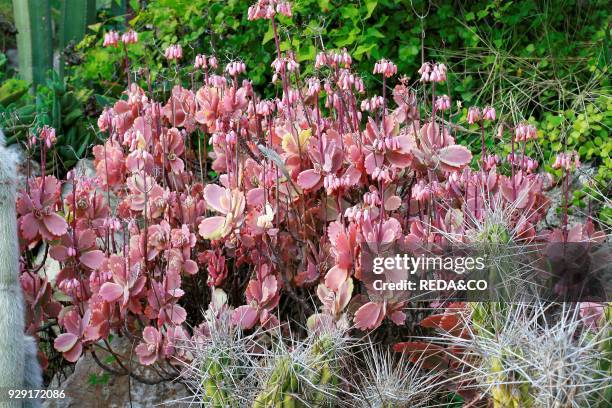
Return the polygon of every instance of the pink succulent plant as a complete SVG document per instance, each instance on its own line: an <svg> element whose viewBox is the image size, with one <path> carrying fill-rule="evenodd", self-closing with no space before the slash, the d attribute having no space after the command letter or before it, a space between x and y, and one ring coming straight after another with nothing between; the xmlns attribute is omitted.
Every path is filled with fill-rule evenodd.
<svg viewBox="0 0 612 408"><path fill-rule="evenodd" d="M156 362L163 354L162 346L163 348L162 334L155 328L151 326L148 326L143 329L143 341L136 346L135 351L139 358L140 363L144 365L150 365Z"/></svg>
<svg viewBox="0 0 612 408"><path fill-rule="evenodd" d="M277 319L271 312L278 304L280 296L278 284L276 277L268 272L268 267L263 267L261 277L256 280L251 280L248 285L246 291L247 304L239 307L232 313L232 322L244 329L250 329L258 322L264 326L273 327L278 325Z"/></svg>
<svg viewBox="0 0 612 408"><path fill-rule="evenodd" d="M222 214L221 216L216 216L205 218L199 225L199 232L202 237L206 239L220 239L226 236L235 228L239 226L243 220L243 214L245 207L245 201L244 194L237 190L232 190L213 184L205 186L204 193L204 198L208 207Z"/></svg>
<svg viewBox="0 0 612 408"><path fill-rule="evenodd" d="M56 209L59 203L61 184L54 176L47 176L29 180L30 194L22 193L17 200L17 212L19 216L18 222L22 236L27 242L31 242L41 239L51 241L60 237L67 232L68 225L63 217L56 213Z"/></svg>
<svg viewBox="0 0 612 408"><path fill-rule="evenodd" d="M77 310L71 309L64 313L59 319L66 330L66 333L61 334L55 339L54 344L55 349L63 354L64 358L71 362L76 362L83 352L83 342L88 340L87 336L88 328L91 316L91 312L88 308L82 317L80 316Z"/></svg>
<svg viewBox="0 0 612 408"><path fill-rule="evenodd" d="M111 255L107 266L112 274L112 282L107 282L102 285L100 289L100 295L102 299L108 302L118 302L123 314L128 309L134 313L141 313L141 306L139 301L139 297L143 292L146 279L140 272L140 264L128 265L124 258L117 255Z"/></svg>

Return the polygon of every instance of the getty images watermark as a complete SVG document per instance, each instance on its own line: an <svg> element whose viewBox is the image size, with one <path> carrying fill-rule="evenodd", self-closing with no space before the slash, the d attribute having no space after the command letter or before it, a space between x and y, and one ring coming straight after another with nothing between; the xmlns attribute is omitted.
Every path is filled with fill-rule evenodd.
<svg viewBox="0 0 612 408"><path fill-rule="evenodd" d="M483 271L486 267L486 255L477 257L465 256L429 256L425 255L413 256L406 254L397 254L393 256L385 257L377 256L372 259L372 271L374 275L384 275L384 279L373 279L372 284L373 289L379 291L486 291L488 287L488 281L484 279L461 279L463 275L476 271ZM452 279L411 279L415 274L432 271L449 271L459 276Z"/></svg>
<svg viewBox="0 0 612 408"><path fill-rule="evenodd" d="M376 243L365 243L361 248L360 279L370 297L392 301L460 301L493 302L531 299L555 302L612 301L612 246L607 242L597 245L586 243L557 243L551 242L535 243L529 246L506 245L502 244L483 246L465 244L449 245L434 244L428 245L410 245L399 242L382 247Z"/></svg>

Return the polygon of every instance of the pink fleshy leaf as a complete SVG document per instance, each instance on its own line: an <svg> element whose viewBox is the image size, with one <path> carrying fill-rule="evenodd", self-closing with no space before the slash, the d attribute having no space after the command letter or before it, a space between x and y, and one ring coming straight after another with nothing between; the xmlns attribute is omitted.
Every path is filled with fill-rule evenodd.
<svg viewBox="0 0 612 408"><path fill-rule="evenodd" d="M334 294L328 287L323 284L318 284L316 292L319 299L327 308L331 308L331 301L333 300Z"/></svg>
<svg viewBox="0 0 612 408"><path fill-rule="evenodd" d="M295 276L294 281L297 286L302 286L306 284L312 283L318 280L319 276L319 273L314 264L314 263L309 260L307 265L306 270L301 271Z"/></svg>
<svg viewBox="0 0 612 408"><path fill-rule="evenodd" d="M158 341L159 337L159 333L155 328L151 326L148 326L143 329L143 337L144 341L150 344L156 344Z"/></svg>
<svg viewBox="0 0 612 408"><path fill-rule="evenodd" d="M336 296L336 303L338 312L343 310L347 306L351 299L353 290L353 278L349 278L343 282L339 287Z"/></svg>
<svg viewBox="0 0 612 408"><path fill-rule="evenodd" d="M349 167L344 174L344 177L347 177L349 181L349 185L355 185L359 183L361 177L361 173L358 169L353 166L355 165L350 165Z"/></svg>
<svg viewBox="0 0 612 408"><path fill-rule="evenodd" d="M596 331L600 325L604 316L605 307L603 303L587 302L580 302L580 315L583 320L584 325L590 329Z"/></svg>
<svg viewBox="0 0 612 408"><path fill-rule="evenodd" d="M264 189L262 188L253 188L247 192L246 198L249 205L254 207L257 206L263 206L265 201L264 198Z"/></svg>
<svg viewBox="0 0 612 408"><path fill-rule="evenodd" d="M409 166L412 162L412 155L408 153L403 153L391 151L392 152L388 152L386 156L391 164L392 164L396 167L401 169Z"/></svg>
<svg viewBox="0 0 612 408"><path fill-rule="evenodd" d="M401 205L402 201L401 202L401 198L396 195L393 195L393 196L386 198L384 203L384 207L386 211L394 211L398 209Z"/></svg>
<svg viewBox="0 0 612 408"><path fill-rule="evenodd" d="M313 189L321 180L321 174L313 169L309 169L303 171L298 175L297 180L298 185L305 190Z"/></svg>
<svg viewBox="0 0 612 408"><path fill-rule="evenodd" d="M200 222L199 227L199 232L201 236L205 239L215 240L221 238L226 235L226 217L220 216L214 216L205 219Z"/></svg>
<svg viewBox="0 0 612 408"><path fill-rule="evenodd" d="M30 197L24 192L19 195L16 204L17 213L21 215L32 212L33 205Z"/></svg>
<svg viewBox="0 0 612 408"><path fill-rule="evenodd" d="M347 270L350 269L353 264L353 246L349 238L346 233L343 231L337 235L334 244L334 252L336 256L337 267Z"/></svg>
<svg viewBox="0 0 612 408"><path fill-rule="evenodd" d="M394 241L398 238L401 233L401 226L398 220L394 218L390 218L383 223L383 229L381 242L384 244L390 243Z"/></svg>
<svg viewBox="0 0 612 408"><path fill-rule="evenodd" d="M258 314L256 310L250 306L246 305L243 305L234 310L232 317L232 323L238 326L243 329L250 329L254 326L258 319Z"/></svg>
<svg viewBox="0 0 612 408"><path fill-rule="evenodd" d="M183 266L183 269L187 274L194 275L198 272L198 267L196 262L192 260L186 260Z"/></svg>
<svg viewBox="0 0 612 408"><path fill-rule="evenodd" d="M65 330L69 333L79 336L81 335L80 328L81 330L81 318L77 311L72 307L68 306L63 309L63 320L62 324L63 324Z"/></svg>
<svg viewBox="0 0 612 408"><path fill-rule="evenodd" d="M62 245L58 245L51 247L49 250L49 255L54 259L60 262L64 262L68 257L68 252L66 247Z"/></svg>
<svg viewBox="0 0 612 408"><path fill-rule="evenodd" d="M264 279L262 283L262 291L261 302L262 304L267 302L276 295L278 284L275 276L271 275L267 275Z"/></svg>
<svg viewBox="0 0 612 408"><path fill-rule="evenodd" d="M396 311L390 314L389 318L397 325L403 325L406 319L406 316L404 312L400 311Z"/></svg>
<svg viewBox="0 0 612 408"><path fill-rule="evenodd" d="M472 155L470 151L466 147L459 145L452 145L443 148L439 150L438 156L443 170L448 171L452 171L460 169L471 161Z"/></svg>
<svg viewBox="0 0 612 408"><path fill-rule="evenodd" d="M84 253L80 255L79 259L81 263L82 263L89 268L95 270L99 269L103 262L105 257L103 252L99 250L93 250Z"/></svg>
<svg viewBox="0 0 612 408"><path fill-rule="evenodd" d="M511 202L513 206L519 209L529 208L533 205L534 201L534 196L532 193L532 185L528 184L517 184L513 189L512 181L502 184L502 193L507 201ZM516 196L514 193L516 190Z"/></svg>
<svg viewBox="0 0 612 408"><path fill-rule="evenodd" d="M184 308L176 304L171 307L170 319L173 324L178 325L182 324L186 319L186 312Z"/></svg>
<svg viewBox="0 0 612 408"><path fill-rule="evenodd" d="M364 164L366 169L366 170L369 175L372 175L375 169L375 168L380 167L382 166L384 161L384 157L382 154L376 153L370 153L366 156Z"/></svg>
<svg viewBox="0 0 612 408"><path fill-rule="evenodd" d="M223 214L230 212L230 207L229 203L231 195L230 191L227 189L215 184L208 184L204 189L204 198L208 206L213 209Z"/></svg>
<svg viewBox="0 0 612 408"><path fill-rule="evenodd" d="M100 289L99 294L105 301L110 302L114 301L118 299L123 295L124 291L122 287L118 284L110 282L105 282Z"/></svg>
<svg viewBox="0 0 612 408"><path fill-rule="evenodd" d="M441 346L429 343L416 341L417 342L412 342L403 342L397 343L393 346L393 350L397 352L406 353L410 361L415 363L419 361L423 368L430 369L446 364L448 360L447 351Z"/></svg>
<svg viewBox="0 0 612 408"><path fill-rule="evenodd" d="M567 242L573 242L571 243L579 242L583 241L582 236L582 225L580 224L576 224L572 228L571 227L567 233Z"/></svg>
<svg viewBox="0 0 612 408"><path fill-rule="evenodd" d="M170 161L170 166L173 173L182 173L184 170L184 163L182 159L178 159L177 157L177 159Z"/></svg>
<svg viewBox="0 0 612 408"><path fill-rule="evenodd" d="M68 361L72 362L76 362L78 360L82 353L82 344L78 341L74 346L74 347L67 351L63 353L64 358Z"/></svg>
<svg viewBox="0 0 612 408"><path fill-rule="evenodd" d="M381 323L384 317L384 312L383 308L381 304L372 302L368 302L359 308L355 313L354 320L356 327L362 330L370 329L374 329L378 327Z"/></svg>
<svg viewBox="0 0 612 408"><path fill-rule="evenodd" d="M325 284L330 290L337 291L341 284L347 279L348 275L348 271L339 267L335 265L328 271L325 277Z"/></svg>
<svg viewBox="0 0 612 408"><path fill-rule="evenodd" d="M139 360L141 364L146 365L150 365L154 363L157 359L157 353L151 353L147 344L142 343L137 345L135 349L136 354L139 356Z"/></svg>
<svg viewBox="0 0 612 408"><path fill-rule="evenodd" d="M95 233L91 230L87 229L89 230L83 230L78 236L78 247L83 250L92 248L95 244L96 242L96 238Z"/></svg>
<svg viewBox="0 0 612 408"><path fill-rule="evenodd" d="M55 236L58 237L66 233L68 226L66 222L62 217L55 213L51 213L43 218L43 222L48 231Z"/></svg>
<svg viewBox="0 0 612 408"><path fill-rule="evenodd" d="M20 218L20 229L24 238L27 240L31 240L35 238L38 234L39 230L39 225L38 221L33 214L29 213Z"/></svg>
<svg viewBox="0 0 612 408"><path fill-rule="evenodd" d="M62 333L55 339L54 344L55 349L60 352L66 352L73 348L78 341L79 340L78 336L72 333Z"/></svg>

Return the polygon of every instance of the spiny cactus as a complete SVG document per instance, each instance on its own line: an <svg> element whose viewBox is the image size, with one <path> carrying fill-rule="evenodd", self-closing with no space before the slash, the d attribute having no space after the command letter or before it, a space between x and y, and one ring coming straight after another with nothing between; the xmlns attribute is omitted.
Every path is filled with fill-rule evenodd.
<svg viewBox="0 0 612 408"><path fill-rule="evenodd" d="M346 336L344 330L334 329L329 330L314 334L303 340L284 339L281 335L275 338L276 342L261 361L263 374L260 383L261 390L253 404L253 408L281 407L334 407L342 405L342 397L349 394L339 386L344 382L341 376L349 363L354 343Z"/></svg>
<svg viewBox="0 0 612 408"><path fill-rule="evenodd" d="M499 196L491 196L482 191L478 199L482 204L478 218L469 212L465 214L469 221L469 228L465 231L465 235L441 231L440 234L455 246L475 252L473 256L485 257L485 268L481 270L475 270L471 272L470 279L482 279L487 281L488 285L487 300L502 301L508 302L520 295L530 294L535 298L540 287L534 283L534 269L529 255L533 253L535 245L523 242L518 239L522 233L519 226L515 225L512 220L516 218L517 202L508 204ZM485 294L481 292L469 292L468 301L482 301Z"/></svg>
<svg viewBox="0 0 612 408"><path fill-rule="evenodd" d="M363 369L359 370L359 378L355 379L355 394L352 399L350 406L368 408L412 408L427 407L433 400L440 388L439 380L436 375L422 371L419 363L412 364L403 353L398 359L397 353L393 353L369 340L362 351L363 357Z"/></svg>
<svg viewBox="0 0 612 408"><path fill-rule="evenodd" d="M533 401L529 394L529 384L524 381L520 374L507 370L504 366L505 360L502 354L502 358L494 357L489 360L489 367L491 374L487 380L491 385L491 393L494 408L528 408L533 406Z"/></svg>
<svg viewBox="0 0 612 408"><path fill-rule="evenodd" d="M291 354L286 354L278 357L263 390L258 395L253 404L253 408L268 408L277 407L288 408L301 407L305 406L300 400L301 389L300 384L300 376L303 375L303 367L298 363L293 360Z"/></svg>
<svg viewBox="0 0 612 408"><path fill-rule="evenodd" d="M334 338L328 334L324 334L315 339L312 345L310 354L309 363L307 367L309 383L312 387L312 391L311 401L317 406L324 406L325 402L335 395L339 381L340 361L336 353L337 349L335 343Z"/></svg>
<svg viewBox="0 0 612 408"><path fill-rule="evenodd" d="M225 350L221 350L217 355L208 355L202 365L202 372L205 374L202 376L203 398L203 402L209 406L214 407L225 407L230 405L230 396L225 385L226 380L225 375L227 373L228 367L231 363L231 359Z"/></svg>
<svg viewBox="0 0 612 408"><path fill-rule="evenodd" d="M238 408L246 406L252 402L255 395L255 382L254 365L252 348L255 344L255 337L261 333L257 332L250 335L245 335L235 326L230 323L230 312L227 306L227 295L220 289L215 289L209 309L205 312L205 324L200 328L202 335L186 341L179 346L184 354L182 379L190 389L194 396L194 400L206 407L219 408L223 407Z"/></svg>
<svg viewBox="0 0 612 408"><path fill-rule="evenodd" d="M19 266L15 206L14 162L2 143L0 147L0 307L2 311L0 318L0 373L0 387L4 389L17 389L22 387L24 369L23 365L25 354L22 346L24 329L24 322L23 299L18 277ZM0 402L0 407L18 407L19 403Z"/></svg>
<svg viewBox="0 0 612 408"><path fill-rule="evenodd" d="M32 350L32 339L24 335L24 321L23 298L21 287L19 281L19 254L15 208L15 162L12 156L4 146L4 136L0 133L0 308L1 312L0 317L0 388L4 393L8 389L22 389L27 386L33 388L41 388L41 376L35 350ZM35 407L40 405L38 401L30 400L24 403L14 400L10 403L5 394L0 400L0 407L4 408L13 407Z"/></svg>
<svg viewBox="0 0 612 408"><path fill-rule="evenodd" d="M470 378L492 397L494 408L538 407L575 407L594 406L592 400L602 401L602 391L611 387L609 366L610 354L601 348L610 341L609 321L595 332L587 329L574 306L566 304L556 305L541 303L518 302L504 307L495 307L496 323L487 319L494 314L480 306L472 317L472 330L469 336L456 337L450 334L446 335L447 344L465 349L465 361L473 368Z"/></svg>

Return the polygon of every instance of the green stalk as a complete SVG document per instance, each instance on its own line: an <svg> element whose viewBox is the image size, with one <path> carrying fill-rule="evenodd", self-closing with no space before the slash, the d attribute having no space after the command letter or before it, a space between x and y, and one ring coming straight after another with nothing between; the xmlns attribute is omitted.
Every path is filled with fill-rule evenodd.
<svg viewBox="0 0 612 408"><path fill-rule="evenodd" d="M95 23L96 15L96 4L95 0L62 0L62 11L61 13L62 19L60 27L60 50L64 50L71 41L78 42L85 36L88 26ZM63 76L64 66L63 56L60 65L60 76Z"/></svg>
<svg viewBox="0 0 612 408"><path fill-rule="evenodd" d="M125 0L111 0L111 12L113 16L122 16L123 24L125 24L126 17L125 17L127 13L127 1Z"/></svg>
<svg viewBox="0 0 612 408"><path fill-rule="evenodd" d="M43 0L13 0L13 8L16 27L18 31L17 38L19 61L19 68L20 76L28 82L37 85L45 82L47 70L52 69L53 63L52 33L51 26L51 15L49 1Z"/></svg>

